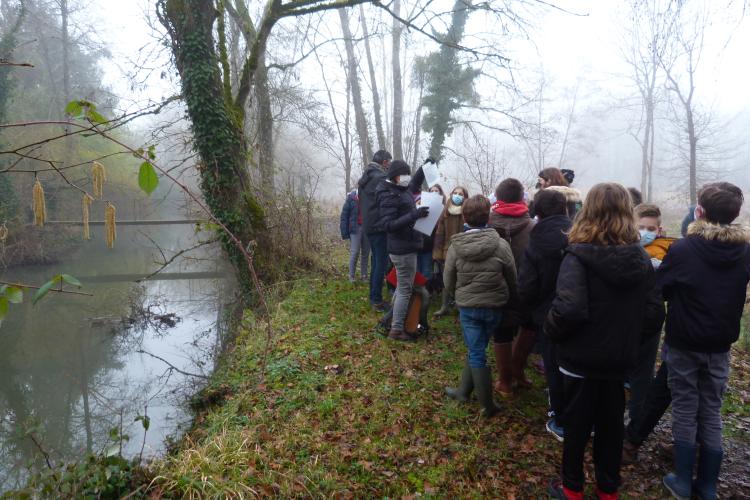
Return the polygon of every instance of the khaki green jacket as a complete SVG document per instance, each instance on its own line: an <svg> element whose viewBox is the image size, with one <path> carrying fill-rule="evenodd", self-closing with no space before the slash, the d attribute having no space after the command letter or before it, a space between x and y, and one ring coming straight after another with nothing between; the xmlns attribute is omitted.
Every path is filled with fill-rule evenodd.
<svg viewBox="0 0 750 500"><path fill-rule="evenodd" d="M457 306L461 308L501 308L516 294L517 278L515 265L511 248L505 240L501 239L495 230L491 228L473 229L453 236L447 254L443 278L446 290L454 294Z"/></svg>

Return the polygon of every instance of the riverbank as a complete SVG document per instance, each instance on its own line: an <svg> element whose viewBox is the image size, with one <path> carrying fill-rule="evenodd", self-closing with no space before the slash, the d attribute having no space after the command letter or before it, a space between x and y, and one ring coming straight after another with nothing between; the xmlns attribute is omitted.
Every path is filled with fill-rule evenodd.
<svg viewBox="0 0 750 500"><path fill-rule="evenodd" d="M287 298L274 309L274 342L266 357L263 326L248 321L200 397L202 406L194 426L173 453L150 464L150 494L177 497L279 496L284 497L482 497L525 498L545 496L546 483L557 471L563 447L544 430L546 404L541 377L533 373L535 387L506 403L500 415L488 421L479 418L477 405L463 406L443 397L443 387L457 381L465 351L454 316L435 322L433 335L414 344L394 343L371 332L378 316L368 308L365 284L351 284L342 279L297 281ZM737 348L725 409L727 458L722 474L721 493L743 497L750 495L746 450L750 440L750 396L746 387L748 352ZM623 469L623 498L664 498L661 476L670 468L668 420L657 429L637 464ZM261 381L258 374L265 355L267 376Z"/></svg>

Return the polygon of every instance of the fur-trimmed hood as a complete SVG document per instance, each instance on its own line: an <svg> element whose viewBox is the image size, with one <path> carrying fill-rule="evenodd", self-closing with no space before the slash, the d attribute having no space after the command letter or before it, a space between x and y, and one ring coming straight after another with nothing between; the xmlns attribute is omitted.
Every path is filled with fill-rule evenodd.
<svg viewBox="0 0 750 500"><path fill-rule="evenodd" d="M544 189L550 190L557 191L563 194L566 198L567 202L581 203L582 201L581 193L577 189L566 186L550 186Z"/></svg>
<svg viewBox="0 0 750 500"><path fill-rule="evenodd" d="M737 224L720 225L701 220L697 220L688 226L687 242L701 258L716 267L729 267L733 266L742 259L747 259L750 252L750 228Z"/></svg>
<svg viewBox="0 0 750 500"><path fill-rule="evenodd" d="M750 242L750 228L739 224L730 224L724 225L712 223L702 220L697 220L690 224L687 231L687 236L697 236L706 239L726 243L745 243Z"/></svg>

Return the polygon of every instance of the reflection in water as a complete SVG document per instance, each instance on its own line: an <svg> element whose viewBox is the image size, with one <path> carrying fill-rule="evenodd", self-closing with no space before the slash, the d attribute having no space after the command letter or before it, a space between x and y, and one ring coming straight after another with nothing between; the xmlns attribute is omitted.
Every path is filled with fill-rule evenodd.
<svg viewBox="0 0 750 500"><path fill-rule="evenodd" d="M162 452L165 439L187 423L189 416L184 406L185 397L203 380L184 376L162 361L143 352L155 354L184 372L209 374L221 339L217 329L223 314L223 304L231 295L230 283L221 278L204 279L175 279L138 283L124 281L83 283L95 297L50 294L34 308L27 293L24 304L13 307L0 329L0 489L21 487L30 467L44 466L43 448L56 463L80 458L87 452L99 452L109 445L109 430L120 427L131 438L122 446L125 456L138 456L144 446L143 458ZM165 254L195 245L197 238L190 226L121 229L115 251L108 251L98 244L88 245L79 254L56 266L9 269L1 278L39 284L58 272L66 272L75 276L147 275L155 269L158 252L141 231L165 247ZM171 273L219 272L221 268L216 248L205 248L173 263L165 271ZM135 417L147 414L152 422L144 440L144 429Z"/></svg>

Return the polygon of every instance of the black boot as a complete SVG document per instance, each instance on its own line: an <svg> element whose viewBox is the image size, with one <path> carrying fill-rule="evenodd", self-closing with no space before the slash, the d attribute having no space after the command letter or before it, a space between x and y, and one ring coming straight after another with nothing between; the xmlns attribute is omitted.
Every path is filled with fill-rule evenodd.
<svg viewBox="0 0 750 500"><path fill-rule="evenodd" d="M447 396L460 402L468 402L470 396L474 388L474 384L471 369L467 362L464 366L461 376L460 385L456 388L446 387L445 392Z"/></svg>
<svg viewBox="0 0 750 500"><path fill-rule="evenodd" d="M478 400L483 408L483 415L486 417L491 417L497 413L500 409L494 400L493 393L493 388L491 378L491 372L489 367L485 367L481 368L471 368L471 373Z"/></svg>
<svg viewBox="0 0 750 500"><path fill-rule="evenodd" d="M701 500L715 500L717 496L716 492L720 467L723 456L723 450L709 449L701 446L699 453L698 464L697 477L693 487L693 493Z"/></svg>
<svg viewBox="0 0 750 500"><path fill-rule="evenodd" d="M674 462L674 472L671 472L663 478L663 483L673 496L679 500L690 500L691 496L693 466L695 461L696 449L696 445L683 442L676 442L673 444Z"/></svg>

